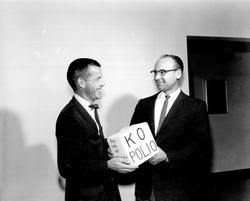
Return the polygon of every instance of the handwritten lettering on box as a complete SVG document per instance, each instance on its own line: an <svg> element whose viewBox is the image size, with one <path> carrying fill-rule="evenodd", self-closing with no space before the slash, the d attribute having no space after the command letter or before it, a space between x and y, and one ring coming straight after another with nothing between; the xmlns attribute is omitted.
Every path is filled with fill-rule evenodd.
<svg viewBox="0 0 250 201"><path fill-rule="evenodd" d="M113 154L117 156L127 156L131 163L135 165L139 165L146 161L158 153L158 151L157 146L149 127L147 123L143 121L143 123L136 124L122 129L117 133L107 138L108 143Z"/></svg>

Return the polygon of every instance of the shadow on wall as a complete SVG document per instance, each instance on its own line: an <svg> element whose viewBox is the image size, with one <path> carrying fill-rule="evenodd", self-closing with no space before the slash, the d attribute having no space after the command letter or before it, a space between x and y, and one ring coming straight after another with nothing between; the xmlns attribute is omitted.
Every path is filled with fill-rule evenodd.
<svg viewBox="0 0 250 201"><path fill-rule="evenodd" d="M139 100L135 97L130 95L125 95L120 98L114 101L110 110L108 113L107 122L108 123L107 130L108 131L106 136L108 136L114 134L124 127L129 126L134 110L138 101ZM134 180L133 176L124 174L125 175L120 175L118 182L120 185L125 185L125 186L133 183L135 181Z"/></svg>
<svg viewBox="0 0 250 201"><path fill-rule="evenodd" d="M54 201L63 199L63 194L59 187L57 180L57 171L49 151L44 145L38 145L29 147L25 146L23 138L24 135L20 119L14 112L7 110L0 110L0 119L2 127L0 135L1 147L0 153L1 161L1 189L1 196L0 200L5 201L15 200L36 201L52 200ZM36 136L36 133L32 134Z"/></svg>
<svg viewBox="0 0 250 201"><path fill-rule="evenodd" d="M114 101L110 109L110 111L108 111L107 120L107 127L103 129L107 130L106 131L106 137L107 137L117 132L122 128L128 126L129 126L131 118L138 100L136 97L129 95L125 95L120 98Z"/></svg>

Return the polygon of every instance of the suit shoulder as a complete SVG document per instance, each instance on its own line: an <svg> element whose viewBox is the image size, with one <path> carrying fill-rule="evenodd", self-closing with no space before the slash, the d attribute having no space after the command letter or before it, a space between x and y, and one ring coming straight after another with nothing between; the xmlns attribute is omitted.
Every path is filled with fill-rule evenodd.
<svg viewBox="0 0 250 201"><path fill-rule="evenodd" d="M63 116L68 115L73 113L74 110L75 112L75 108L73 103L71 99L71 101L65 105L59 114L58 118L62 117Z"/></svg>
<svg viewBox="0 0 250 201"><path fill-rule="evenodd" d="M195 97L193 97L186 95L187 99L188 100L194 103L205 104L207 103L203 100Z"/></svg>
<svg viewBox="0 0 250 201"><path fill-rule="evenodd" d="M206 108L206 102L204 100L194 97L190 97L192 96L185 95L186 99L185 97L185 102L191 107L195 108L197 107Z"/></svg>
<svg viewBox="0 0 250 201"><path fill-rule="evenodd" d="M140 99L140 101L147 101L145 102L150 101L156 99L156 98L158 94L158 93L153 95Z"/></svg>

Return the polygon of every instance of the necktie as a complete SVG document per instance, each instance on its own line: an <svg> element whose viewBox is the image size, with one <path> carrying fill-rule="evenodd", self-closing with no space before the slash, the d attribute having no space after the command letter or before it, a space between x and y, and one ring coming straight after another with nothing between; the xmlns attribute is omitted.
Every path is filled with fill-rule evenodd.
<svg viewBox="0 0 250 201"><path fill-rule="evenodd" d="M94 114L96 122L97 123L99 128L99 132L102 137L104 137L102 128L99 118L97 110L99 108L98 104L92 104L88 106L92 109L94 109Z"/></svg>
<svg viewBox="0 0 250 201"><path fill-rule="evenodd" d="M98 104L92 104L88 106L92 109L99 109L99 108Z"/></svg>
<svg viewBox="0 0 250 201"><path fill-rule="evenodd" d="M158 126L157 133L158 133L160 129L165 118L167 108L168 104L168 100L170 96L168 95L166 95L165 98L165 100L161 111L160 118Z"/></svg>

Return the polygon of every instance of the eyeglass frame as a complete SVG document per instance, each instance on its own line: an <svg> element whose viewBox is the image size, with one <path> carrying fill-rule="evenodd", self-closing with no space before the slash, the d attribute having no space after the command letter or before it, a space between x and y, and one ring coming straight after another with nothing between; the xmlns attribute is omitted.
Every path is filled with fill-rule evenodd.
<svg viewBox="0 0 250 201"><path fill-rule="evenodd" d="M158 73L159 73L161 77L165 75L167 73L172 71L181 70L178 68L174 68L176 69L168 69L170 70L161 69L157 71L158 70L151 70L150 73L153 73L155 77Z"/></svg>

